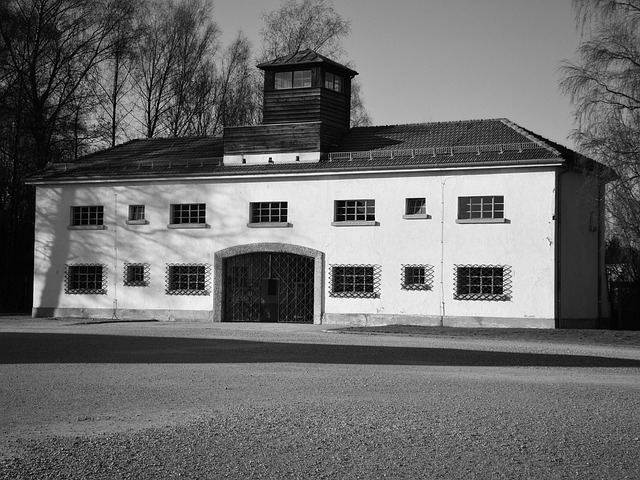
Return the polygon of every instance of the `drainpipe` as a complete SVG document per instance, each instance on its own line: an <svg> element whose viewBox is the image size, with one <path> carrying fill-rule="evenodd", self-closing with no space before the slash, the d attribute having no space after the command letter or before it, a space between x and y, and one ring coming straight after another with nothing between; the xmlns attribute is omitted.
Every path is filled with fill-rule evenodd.
<svg viewBox="0 0 640 480"><path fill-rule="evenodd" d="M117 270L118 266L118 196L116 188L112 188L114 195L114 200L115 206L114 213L115 217L114 226L114 265L113 269L114 283L114 291L113 308L112 319L118 320L117 311L118 305L117 294L118 272Z"/></svg>
<svg viewBox="0 0 640 480"><path fill-rule="evenodd" d="M555 258L555 285L554 292L555 296L554 309L554 325L555 329L560 329L562 324L561 317L561 306L562 302L561 298L561 284L562 274L561 269L562 265L561 260L561 220L562 214L561 210L562 184L562 175L568 172L569 168L565 168L556 171L556 185L555 208Z"/></svg>
<svg viewBox="0 0 640 480"><path fill-rule="evenodd" d="M440 308L440 319L439 326L444 326L445 308L444 278L444 242L445 220L445 187L446 181L453 177L445 177L441 183L441 248L440 271L440 299L441 303Z"/></svg>

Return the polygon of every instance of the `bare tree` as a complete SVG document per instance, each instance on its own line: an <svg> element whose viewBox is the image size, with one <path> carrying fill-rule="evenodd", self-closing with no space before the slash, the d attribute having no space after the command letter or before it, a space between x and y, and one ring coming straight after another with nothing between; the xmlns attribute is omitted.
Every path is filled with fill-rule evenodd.
<svg viewBox="0 0 640 480"><path fill-rule="evenodd" d="M78 104L78 94L87 81L89 73L105 56L109 48L109 36L123 18L122 10L127 0L13 0L3 4L0 23L0 35L7 51L8 69L24 101L26 126L33 140L35 167L42 168L66 147L59 135L60 123L72 124L78 113L73 106Z"/></svg>
<svg viewBox="0 0 640 480"><path fill-rule="evenodd" d="M615 169L619 177L608 189L608 216L611 221L610 232L622 238L626 245L640 249L640 0L573 0L577 21L584 38L578 48L578 62L566 62L562 68L563 79L560 86L570 97L575 109L576 129L573 135L581 149Z"/></svg>
<svg viewBox="0 0 640 480"><path fill-rule="evenodd" d="M261 34L263 45L263 49L261 57L263 61L294 53L304 49L309 49L338 61L349 64L343 60L346 55L342 42L350 32L350 21L343 18L334 8L330 0L282 0L278 9L267 13L263 12L262 17L264 24ZM362 86L355 78L352 82L351 113L351 126L363 126L371 124L371 118L366 110L362 96Z"/></svg>
<svg viewBox="0 0 640 480"><path fill-rule="evenodd" d="M92 85L97 101L97 123L96 127L99 136L106 140L107 144L112 147L116 145L120 139L128 137L129 118L132 112L132 107L128 97L133 87L133 72L135 56L134 46L140 30L136 21L137 11L143 4L138 2L130 2L123 6L123 19L111 33L109 40L110 47L105 58L94 70Z"/></svg>

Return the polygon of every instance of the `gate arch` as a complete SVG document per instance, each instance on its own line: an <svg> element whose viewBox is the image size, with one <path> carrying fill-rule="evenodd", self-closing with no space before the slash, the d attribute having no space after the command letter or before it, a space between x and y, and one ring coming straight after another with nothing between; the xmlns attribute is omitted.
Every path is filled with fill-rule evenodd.
<svg viewBox="0 0 640 480"><path fill-rule="evenodd" d="M231 247L218 251L214 255L213 302L213 322L220 322L224 320L224 264L227 259L253 253L288 253L313 258L313 324L321 324L323 297L323 288L324 254L320 251L306 247L291 244L277 243L254 243Z"/></svg>

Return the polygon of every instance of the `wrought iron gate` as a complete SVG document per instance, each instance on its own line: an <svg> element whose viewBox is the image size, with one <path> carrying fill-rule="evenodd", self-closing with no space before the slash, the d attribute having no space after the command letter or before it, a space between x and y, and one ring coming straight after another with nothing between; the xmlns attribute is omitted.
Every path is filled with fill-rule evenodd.
<svg viewBox="0 0 640 480"><path fill-rule="evenodd" d="M223 289L224 301L224 321L233 322L313 322L314 292L314 259L306 256L288 253L274 252L257 252L230 257L225 260Z"/></svg>

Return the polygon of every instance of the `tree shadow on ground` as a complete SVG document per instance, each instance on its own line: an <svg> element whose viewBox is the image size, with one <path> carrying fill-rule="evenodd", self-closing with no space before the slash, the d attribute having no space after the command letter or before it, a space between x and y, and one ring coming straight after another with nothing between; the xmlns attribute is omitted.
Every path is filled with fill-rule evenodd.
<svg viewBox="0 0 640 480"><path fill-rule="evenodd" d="M305 363L328 364L452 366L469 366L500 367L521 366L558 367L631 367L640 368L640 360L574 355L502 352L439 348L283 343L235 340L229 339L174 338L135 336L37 333L2 333L0 337L0 364L25 364L48 363L74 364L81 363L124 364L141 364L274 363Z"/></svg>

